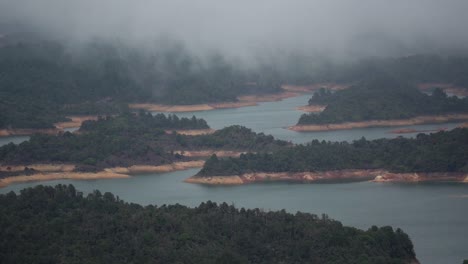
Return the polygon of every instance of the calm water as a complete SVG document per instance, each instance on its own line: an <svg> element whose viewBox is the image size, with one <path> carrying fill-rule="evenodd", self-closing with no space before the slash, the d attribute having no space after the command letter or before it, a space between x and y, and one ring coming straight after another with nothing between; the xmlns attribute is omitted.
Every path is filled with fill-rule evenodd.
<svg viewBox="0 0 468 264"><path fill-rule="evenodd" d="M43 184L54 185L59 183L74 184L77 189L87 192L97 189L114 193L124 200L141 204L171 204L178 203L189 206L195 206L206 200L231 203L238 207L261 208L268 210L279 210L284 208L290 212L302 211L320 214L325 213L349 226L366 229L374 225L399 227L409 234L415 246L417 256L422 263L436 264L445 263L461 263L463 258L468 258L468 185L462 184L381 184L368 182L341 184L296 184L280 183L262 184L228 187L212 187L183 183L184 179L196 173L197 169L170 173L141 175L125 179L82 181L66 180L43 182ZM38 183L15 184L0 190L0 193L20 190Z"/></svg>
<svg viewBox="0 0 468 264"><path fill-rule="evenodd" d="M2 146L11 143L18 144L24 141L29 140L29 136L9 136L7 137L0 137L0 146Z"/></svg>
<svg viewBox="0 0 468 264"><path fill-rule="evenodd" d="M60 183L71 183L84 192L89 192L95 189L112 192L127 201L143 204L171 204L178 203L190 206L195 206L206 200L233 203L238 207L261 208L274 210L285 209L290 212L303 211L318 214L326 213L331 217L351 226L366 229L373 225L399 227L409 234L415 245L416 253L421 263L461 263L463 259L468 259L468 184L385 184L367 183L327 184L289 184L285 183L259 184L230 187L210 187L184 183L181 181L197 173L196 169L177 172L137 176L127 179L80 181L65 180L45 182L41 184L54 185ZM302 113L294 108L307 104L310 94L277 102L262 103L258 106L241 108L188 113L178 113L179 116L197 116L205 119L212 128L219 129L235 123L251 128L255 131L273 135L277 138L301 143L310 141L314 139L338 141L359 139L363 136L369 139L399 136L388 132L398 127L386 128L373 128L323 132L298 133L283 128L295 124ZM457 122L444 124L409 126L404 127L421 130L457 127ZM0 190L0 193L19 190L39 183L14 184ZM29 137L0 138L0 145L13 141L17 143L25 140ZM414 134L404 134L404 136L414 136Z"/></svg>
<svg viewBox="0 0 468 264"><path fill-rule="evenodd" d="M212 128L217 129L236 124L245 126L252 129L257 132L262 132L266 134L270 134L279 139L288 140L297 143L311 142L314 139L336 141L349 141L359 139L363 136L369 139L384 138L392 138L400 135L390 133L391 130L402 128L410 128L418 130L430 130L443 128L450 129L457 127L458 123L447 123L431 125L421 125L385 128L372 128L318 132L293 132L284 128L296 124L300 116L304 112L296 110L296 107L306 105L311 96L310 94L297 97L290 98L277 102L269 102L261 103L257 106L229 109L181 113L174 113L179 116L186 117L196 116L205 119ZM416 135L411 133L409 134L399 134L408 137L412 137Z"/></svg>
<svg viewBox="0 0 468 264"><path fill-rule="evenodd" d="M252 129L257 132L261 132L272 135L276 138L291 141L295 143L303 143L312 141L314 139L330 141L350 141L358 139L364 136L368 139L387 138L393 138L398 136L413 137L418 133L400 134L393 134L389 131L401 128L410 128L418 130L451 129L455 128L460 123L447 123L427 125L420 125L399 127L373 128L369 128L320 132L296 132L285 129L285 128L296 124L300 116L304 112L296 110L297 107L306 105L311 96L310 94L297 97L289 98L282 101L261 103L257 106L229 109L180 113L174 113L181 117L192 117L193 115L205 119L212 128L217 129L236 124L245 126ZM12 142L17 144L29 139L29 137L21 136L19 137L0 137L0 146ZM72 132L78 128L64 129Z"/></svg>

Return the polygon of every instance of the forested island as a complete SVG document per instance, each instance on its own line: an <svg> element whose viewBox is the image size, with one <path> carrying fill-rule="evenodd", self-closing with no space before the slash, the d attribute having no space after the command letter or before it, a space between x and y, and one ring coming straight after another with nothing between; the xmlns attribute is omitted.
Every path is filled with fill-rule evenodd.
<svg viewBox="0 0 468 264"><path fill-rule="evenodd" d="M333 92L321 88L309 101L309 106L324 106L324 110L319 113L302 114L296 127L290 129L301 131L327 129L339 129L368 126L389 126L393 125L456 121L468 119L468 98L449 97L442 89L435 89L431 95L420 92L416 86L393 78L385 77L378 77L362 82L347 89Z"/></svg>
<svg viewBox="0 0 468 264"><path fill-rule="evenodd" d="M127 203L110 193L93 192L85 196L71 185L58 185L54 187L38 186L26 189L17 194L11 192L0 196L0 249L0 263L126 263L130 262L147 263L327 263L418 263L409 236L401 230L390 227L372 227L366 231L344 226L340 222L330 219L325 215L320 216L299 212L292 214L281 211L274 212L257 209L239 209L225 203L219 204L208 201L192 209L181 205L155 205L143 206Z"/></svg>
<svg viewBox="0 0 468 264"><path fill-rule="evenodd" d="M272 153L244 154L237 158L221 159L214 155L208 160L198 174L186 181L190 182L210 184L240 184L252 182L273 181L318 182L368 181L366 180L387 181L447 181L468 182L468 129L459 128L448 132L440 132L428 135L420 134L415 138L406 138L367 140L363 138L352 143L344 142L320 142L315 140L307 144L281 149Z"/></svg>
<svg viewBox="0 0 468 264"><path fill-rule="evenodd" d="M223 156L235 156L245 152L269 152L290 145L288 142L277 140L262 133L258 134L249 129L239 126L231 126L208 134L196 135L184 135L176 132L180 129L205 129L209 128L205 120L194 117L190 118L179 118L174 115L159 114L155 115L141 111L137 114L128 112L118 116L85 121L80 129L75 133L66 132L58 135L50 135L38 134L32 136L29 140L18 145L11 143L0 148L0 179L0 185L5 185L15 181L53 179L61 176L75 178L104 178L121 177L137 173L167 171L202 166L204 159L214 153Z"/></svg>

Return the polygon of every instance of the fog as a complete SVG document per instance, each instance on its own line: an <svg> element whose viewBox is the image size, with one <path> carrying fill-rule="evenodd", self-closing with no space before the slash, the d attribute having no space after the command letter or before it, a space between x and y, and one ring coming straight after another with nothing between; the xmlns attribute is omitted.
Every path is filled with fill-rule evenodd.
<svg viewBox="0 0 468 264"><path fill-rule="evenodd" d="M240 0L232 1L208 0L191 1L181 0L162 1L156 0L77 0L73 1L59 0L0 0L0 23L33 26L35 31L45 32L72 43L82 43L97 37L115 39L131 44L145 45L162 38L180 39L189 50L201 53L216 51L234 57L249 59L259 52L273 54L293 52L309 54L323 54L336 58L368 56L405 55L432 52L440 53L464 51L468 38L468 32L465 27L468 23L468 0L391 0L295 0L287 1L272 0L256 1Z"/></svg>

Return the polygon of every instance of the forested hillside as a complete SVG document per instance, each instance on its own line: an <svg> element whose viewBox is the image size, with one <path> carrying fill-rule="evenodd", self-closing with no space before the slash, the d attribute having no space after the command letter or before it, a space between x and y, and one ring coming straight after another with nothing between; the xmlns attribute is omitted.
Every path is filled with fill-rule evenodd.
<svg viewBox="0 0 468 264"><path fill-rule="evenodd" d="M436 115L452 113L468 113L468 98L448 97L442 90L436 89L430 96L419 91L414 85L386 76L379 76L355 85L348 89L339 91L333 93L322 89L309 100L310 105L318 104L327 106L324 111L318 114L313 113L309 114L303 114L299 119L298 124L318 124L352 122L374 120L404 119L424 115Z"/></svg>
<svg viewBox="0 0 468 264"><path fill-rule="evenodd" d="M389 76L403 82L416 83L446 83L468 89L468 56L464 55L452 55L448 56L433 54L419 54L402 57L395 57L365 58L348 61L333 62L324 58L310 57L303 54L297 54L288 60L283 60L281 65L277 67L278 73L282 75L285 83L303 85L307 85L313 83L334 82L341 83L353 83L357 82L378 76L385 75Z"/></svg>
<svg viewBox="0 0 468 264"><path fill-rule="evenodd" d="M284 211L268 212L258 209L238 209L231 205L206 202L193 209L178 205L143 206L126 203L110 193L101 194L98 190L85 196L72 186L58 185L54 187L38 186L26 189L18 195L12 192L0 196L0 262L5 264L12 263L142 263L331 263L402 263L411 263L415 258L412 242L402 230L389 227L373 227L366 231L344 226L339 222L329 219L325 214L321 217L306 213L289 214Z"/></svg>
<svg viewBox="0 0 468 264"><path fill-rule="evenodd" d="M114 117L102 118L96 121L85 121L78 134L67 132L56 136L46 135L34 135L29 140L18 145L11 143L0 148L0 163L11 165L11 164L52 163L71 163L78 164L80 170L99 170L106 167L127 166L138 164L147 164L156 165L165 164L185 158L178 154L172 154L175 150L210 149L267 152L289 145L284 141L276 140L271 136L267 136L262 133L257 134L246 128L238 126L227 127L209 135L191 136L174 133L167 134L164 130L191 129L207 128L206 120L193 118L179 118L174 115L167 116L160 114L153 116L148 113L141 112L137 115L129 113Z"/></svg>
<svg viewBox="0 0 468 264"><path fill-rule="evenodd" d="M468 172L468 129L456 129L448 132L440 132L428 135L420 134L415 138L378 139L370 141L363 138L352 143L344 142L320 142L315 140L310 143L282 149L273 153L245 154L237 158L220 159L213 155L206 163L197 176L228 176L254 172L287 172L322 171L348 169L384 169L394 172Z"/></svg>
<svg viewBox="0 0 468 264"><path fill-rule="evenodd" d="M125 110L126 104L133 102L148 102L170 104L193 104L214 102L237 101L237 95L280 92L281 81L265 67L251 70L240 69L228 62L220 55L215 54L206 58L200 58L192 54L177 42L163 47L156 47L152 50L143 50L117 43L111 44L104 41L93 41L76 50L71 50L58 42L48 41L29 41L0 46L0 128L41 128L52 127L52 123L63 120L65 115L76 114L101 114L118 113Z"/></svg>

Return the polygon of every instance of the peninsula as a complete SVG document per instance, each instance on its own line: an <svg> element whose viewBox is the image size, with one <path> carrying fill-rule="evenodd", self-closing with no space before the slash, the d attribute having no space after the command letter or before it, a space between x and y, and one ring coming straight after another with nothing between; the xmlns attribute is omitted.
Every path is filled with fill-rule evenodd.
<svg viewBox="0 0 468 264"><path fill-rule="evenodd" d="M64 263L96 263L104 261L110 263L125 263L132 259L142 263L324 263L341 263L345 260L357 260L352 263L399 263L403 264L418 263L413 245L408 235L399 228L371 226L367 231L345 226L324 214L320 217L314 214L299 212L292 214L283 211L265 211L261 209L237 208L226 203L217 204L210 201L204 202L193 208L180 205L152 205L144 206L123 201L112 193L102 193L98 190L86 195L71 185L59 185L52 187L39 185L33 188L23 189L20 194L11 193L0 195L0 218L2 222L0 233L4 244L9 250L2 252L1 259L8 263L31 263L39 257L46 262L53 262L59 260ZM291 253L303 249L304 254Z"/></svg>
<svg viewBox="0 0 468 264"><path fill-rule="evenodd" d="M137 174L164 172L198 167L202 167L204 160L214 154L222 156L237 156L249 152L268 152L291 145L284 141L276 140L271 136L255 133L249 129L238 126L232 126L216 131L211 130L205 120L194 117L190 118L180 118L175 115L158 114L154 115L141 111L137 114L129 113L113 117L108 117L85 121L77 133L66 132L56 135L48 135L40 134L34 135L27 141L19 145L11 144L0 147L0 185L4 186L14 182L60 179L66 178L73 179L119 178ZM177 131L194 131L198 133L178 133Z"/></svg>
<svg viewBox="0 0 468 264"><path fill-rule="evenodd" d="M313 131L321 131L384 126L401 126L431 123L437 123L468 120L468 98L449 97L440 89L435 89L431 96L420 92L415 86L387 77L377 77L355 85L348 89L335 92L324 89L319 90L309 101L310 107L324 106L323 111L315 111L316 113L303 114L295 126L291 126L287 129L300 132Z"/></svg>
<svg viewBox="0 0 468 264"><path fill-rule="evenodd" d="M214 155L208 160L198 174L185 181L192 183L215 184L242 184L256 182L283 181L302 182L335 182L358 181L392 182L396 181L407 182L438 181L461 182L468 182L468 128L458 128L451 131L443 131L428 135L420 134L415 138L380 139L370 141L363 138L352 143L344 142L320 142L315 140L310 143L282 149L268 154L258 154L250 153L241 155L237 158L229 158L221 159Z"/></svg>

